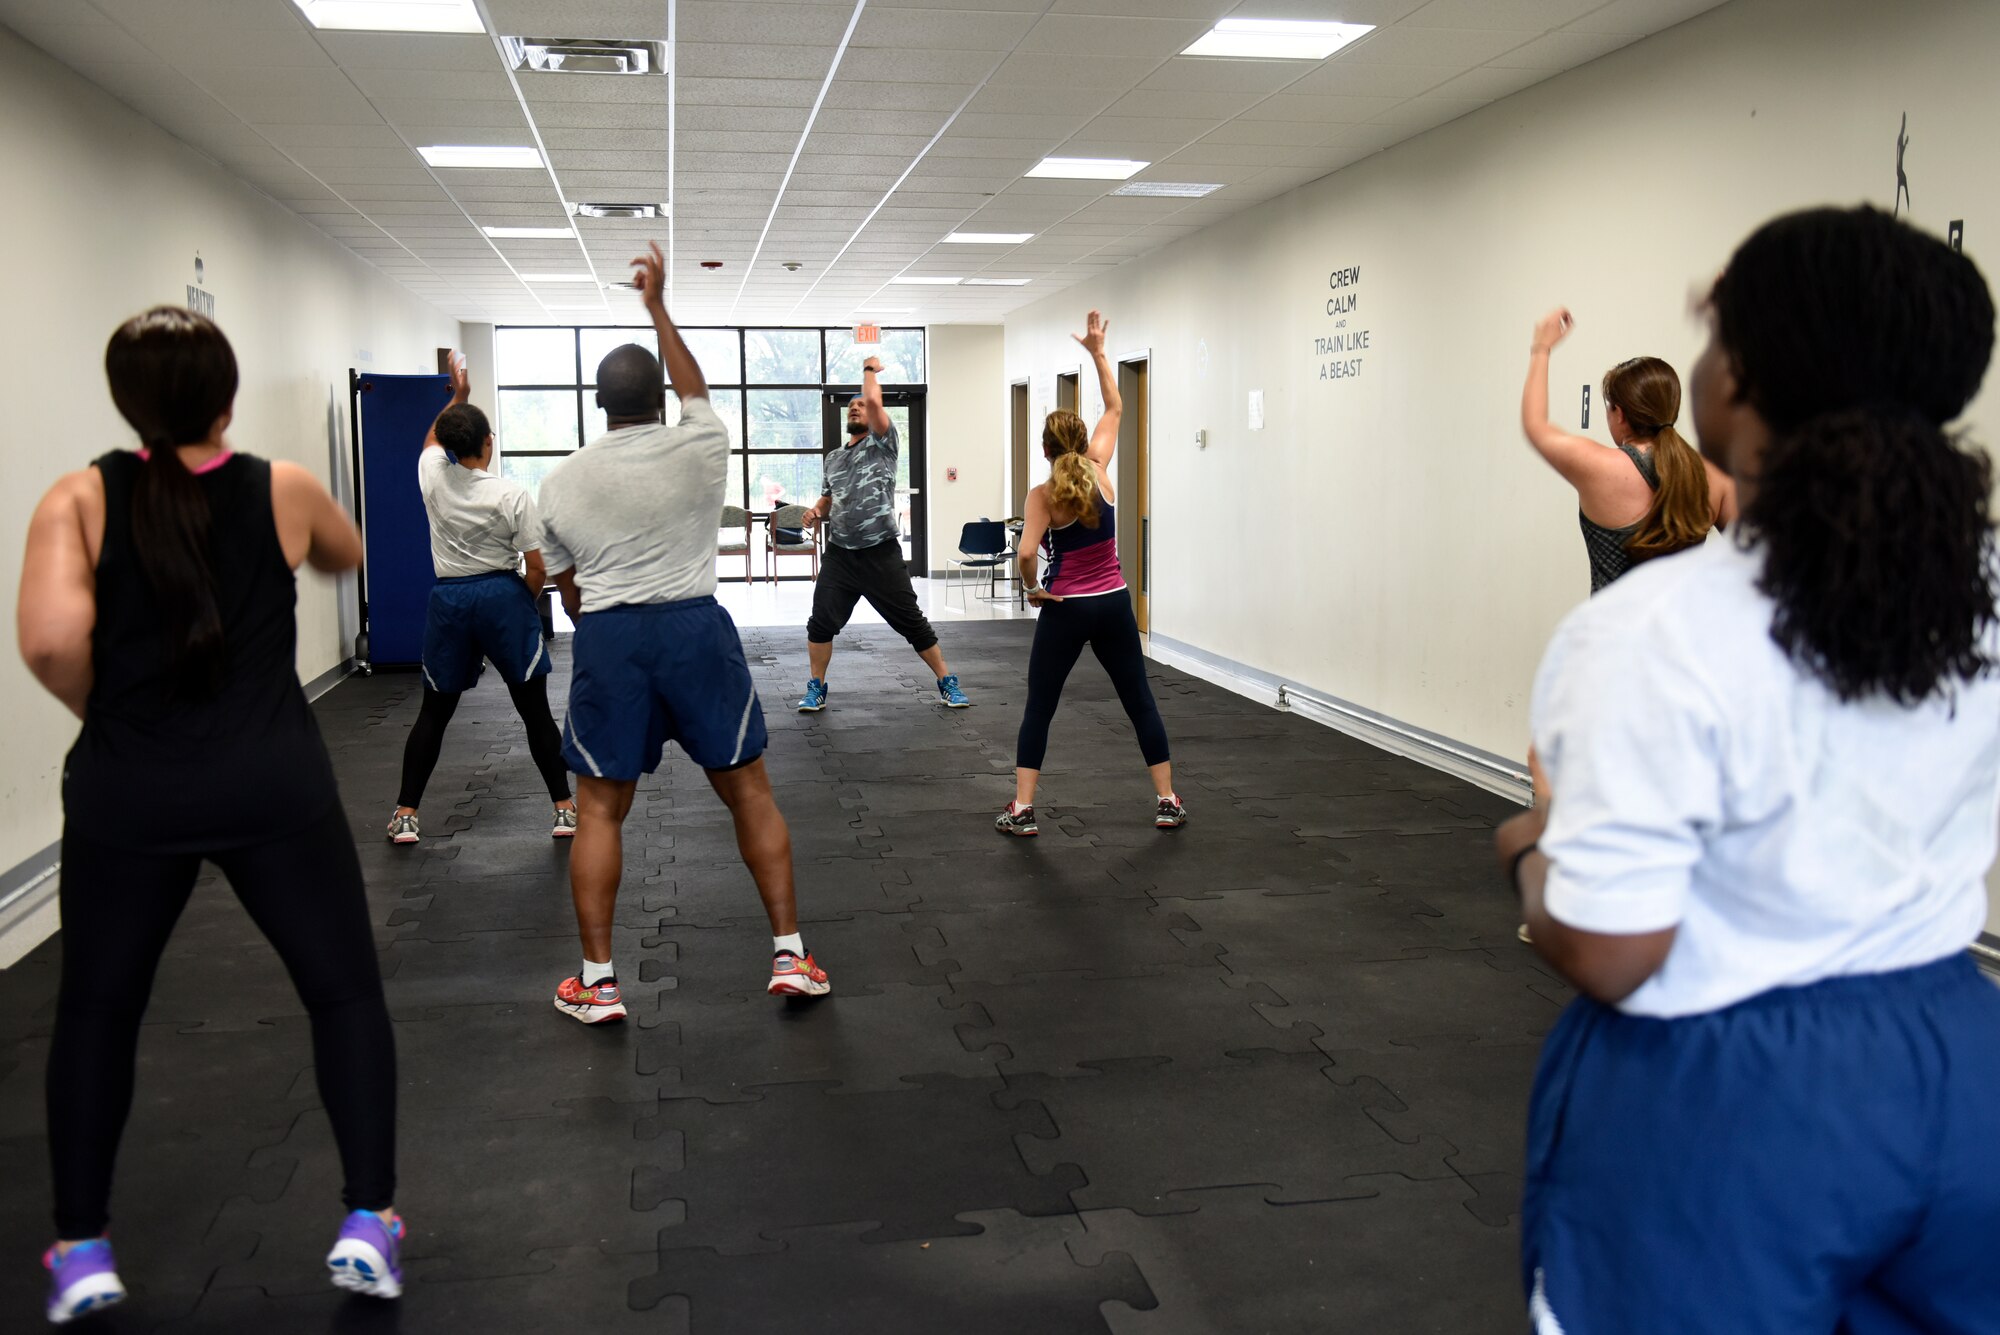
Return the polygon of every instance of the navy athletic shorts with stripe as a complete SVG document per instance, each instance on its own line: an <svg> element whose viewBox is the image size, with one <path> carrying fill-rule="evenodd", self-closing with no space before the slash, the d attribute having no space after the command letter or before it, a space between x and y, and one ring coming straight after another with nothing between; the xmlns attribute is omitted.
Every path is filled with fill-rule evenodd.
<svg viewBox="0 0 2000 1335"><path fill-rule="evenodd" d="M667 741L678 742L690 759L707 771L736 769L759 758L767 746L766 726L733 619L711 596L668 603L620 606L584 614L577 625L563 755L576 774L629 782L658 768Z"/></svg>
<svg viewBox="0 0 2000 1335"><path fill-rule="evenodd" d="M1533 1092L1522 1224L1524 1285L1538 1335L1804 1335L1909 1335L2000 1331L2000 1177L1991 1168L2000 1137L2000 993L1964 954L1927 965L1773 990L1713 1013L1670 1019L1628 1015L1584 998L1571 1004L1546 1042Z"/></svg>
<svg viewBox="0 0 2000 1335"><path fill-rule="evenodd" d="M511 571L493 571L478 575L438 580L431 592L428 604L422 664L426 682L437 692L453 694L471 689L479 679L482 658L490 659L508 684L521 684L552 670L536 602L521 577Z"/></svg>

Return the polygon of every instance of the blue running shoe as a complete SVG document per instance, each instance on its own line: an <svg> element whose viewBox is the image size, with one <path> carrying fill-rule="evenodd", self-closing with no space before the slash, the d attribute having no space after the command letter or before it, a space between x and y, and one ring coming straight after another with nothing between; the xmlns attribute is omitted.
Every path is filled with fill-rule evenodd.
<svg viewBox="0 0 2000 1335"><path fill-rule="evenodd" d="M947 707L956 709L970 707L972 703L960 687L959 678L955 673L938 679L938 690L941 700Z"/></svg>
<svg viewBox="0 0 2000 1335"><path fill-rule="evenodd" d="M400 1216L387 1220L372 1210L355 1210L348 1215L327 1260L330 1276L336 1287L363 1295L388 1299L401 1297L403 1276L399 1263L400 1244L406 1229Z"/></svg>
<svg viewBox="0 0 2000 1335"><path fill-rule="evenodd" d="M115 1270L115 1261L110 1244L103 1238L78 1244L59 1257L54 1247L43 1256L43 1265L50 1271L51 1283L46 1308L47 1320L53 1324L64 1324L119 1303L128 1296Z"/></svg>
<svg viewBox="0 0 2000 1335"><path fill-rule="evenodd" d="M807 684L804 696L798 703L797 708L799 712L819 712L825 708L828 695L827 683L818 678L810 678Z"/></svg>

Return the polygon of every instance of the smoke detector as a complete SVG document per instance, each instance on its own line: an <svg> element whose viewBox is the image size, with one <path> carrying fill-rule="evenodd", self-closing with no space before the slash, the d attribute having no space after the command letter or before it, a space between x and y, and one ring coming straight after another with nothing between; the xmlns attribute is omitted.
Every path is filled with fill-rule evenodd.
<svg viewBox="0 0 2000 1335"><path fill-rule="evenodd" d="M631 75L656 75L665 73L666 48L663 42L613 39L567 39L502 37L501 42L511 67L519 72Z"/></svg>
<svg viewBox="0 0 2000 1335"><path fill-rule="evenodd" d="M667 205L647 203L574 203L570 208L576 216L598 219L653 219L667 216L669 212Z"/></svg>

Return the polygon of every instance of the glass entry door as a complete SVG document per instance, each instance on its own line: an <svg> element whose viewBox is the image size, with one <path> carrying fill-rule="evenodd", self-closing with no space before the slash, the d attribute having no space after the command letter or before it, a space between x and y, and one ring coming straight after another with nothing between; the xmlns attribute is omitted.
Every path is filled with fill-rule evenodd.
<svg viewBox="0 0 2000 1335"><path fill-rule="evenodd" d="M925 392L884 388L884 405L902 443L898 454L895 500L905 561L913 578L928 575L926 509L923 482L927 475L925 451ZM823 399L824 440L828 451L845 448L847 404L860 393L857 387L828 390Z"/></svg>

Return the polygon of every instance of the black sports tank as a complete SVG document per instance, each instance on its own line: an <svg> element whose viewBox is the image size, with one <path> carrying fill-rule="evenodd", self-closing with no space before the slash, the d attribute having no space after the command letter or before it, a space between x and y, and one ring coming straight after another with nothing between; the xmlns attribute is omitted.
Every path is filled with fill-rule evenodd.
<svg viewBox="0 0 2000 1335"><path fill-rule="evenodd" d="M169 665L165 626L132 535L132 495L146 461L133 451L114 451L95 461L106 491L105 532L96 570L96 620L92 643L94 679L80 736L67 757L64 781L66 830L102 844L156 853L205 852L266 842L318 820L338 797L330 760L296 674L295 576L281 547L271 501L271 465L264 459L237 453L197 476L212 514L210 557L226 644L223 687L211 698L177 692Z"/></svg>
<svg viewBox="0 0 2000 1335"><path fill-rule="evenodd" d="M1626 543L1639 528L1639 521L1616 529L1594 523L1579 509L1579 519L1589 560L1593 595L1632 569L1638 562L1626 548ZM1657 491L1659 483L1653 459L1649 453L1621 443L1618 448L1626 454L1651 489Z"/></svg>

